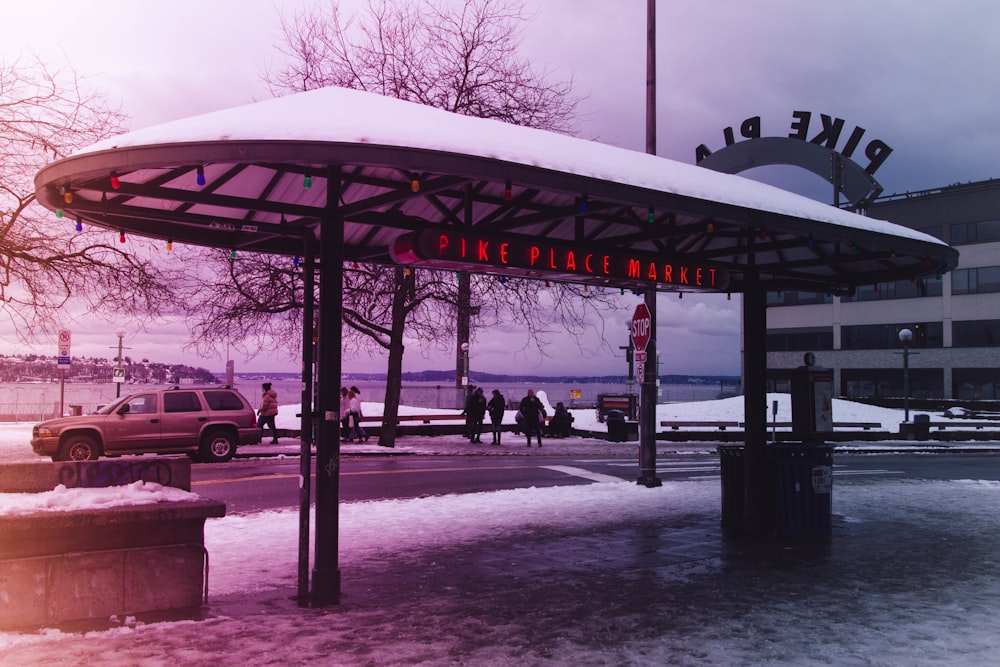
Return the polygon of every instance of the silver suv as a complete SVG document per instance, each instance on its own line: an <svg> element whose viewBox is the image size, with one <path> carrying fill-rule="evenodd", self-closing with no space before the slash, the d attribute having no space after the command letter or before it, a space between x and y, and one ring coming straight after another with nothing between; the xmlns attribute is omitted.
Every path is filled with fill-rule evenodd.
<svg viewBox="0 0 1000 667"><path fill-rule="evenodd" d="M196 460L208 462L223 462L231 459L239 445L255 444L260 441L261 431L257 426L254 409L238 391L230 388L173 388L141 392L120 398L90 415L71 416L44 421L34 426L31 444L36 454L49 456L54 460L93 460L102 455L187 453Z"/></svg>

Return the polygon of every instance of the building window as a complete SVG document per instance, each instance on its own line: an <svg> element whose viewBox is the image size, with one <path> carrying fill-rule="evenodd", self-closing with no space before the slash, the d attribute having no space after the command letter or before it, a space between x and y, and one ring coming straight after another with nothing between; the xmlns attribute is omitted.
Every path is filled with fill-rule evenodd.
<svg viewBox="0 0 1000 667"><path fill-rule="evenodd" d="M952 295L958 295L1000 292L1000 266L963 269L958 269L952 272Z"/></svg>
<svg viewBox="0 0 1000 667"><path fill-rule="evenodd" d="M902 347L899 337L899 331L905 328L909 328L914 335L909 347L924 348L938 348L943 347L943 324L939 322L926 322L928 323L867 325L845 326L841 327L841 349L847 350L890 349L898 349Z"/></svg>
<svg viewBox="0 0 1000 667"><path fill-rule="evenodd" d="M766 297L767 301L767 307L811 305L818 304L828 304L832 303L832 296L828 294L809 292L789 291L791 292L768 292Z"/></svg>
<svg viewBox="0 0 1000 667"><path fill-rule="evenodd" d="M842 297L842 301L846 302L853 301L863 301L942 296L942 280L933 279L902 280L859 286L856 290L854 295L849 297Z"/></svg>
<svg viewBox="0 0 1000 667"><path fill-rule="evenodd" d="M957 245L1000 241L1000 220L987 220L967 223L955 223L951 225L951 245Z"/></svg>
<svg viewBox="0 0 1000 667"><path fill-rule="evenodd" d="M799 351L833 350L833 331L831 327L822 328L784 329L766 334L766 350L770 352Z"/></svg>
<svg viewBox="0 0 1000 667"><path fill-rule="evenodd" d="M904 398L903 373L901 363L899 369L856 369L844 368L841 372L841 395L847 398ZM911 369L909 370L910 390L910 398L938 398L943 396L944 374L942 369Z"/></svg>
<svg viewBox="0 0 1000 667"><path fill-rule="evenodd" d="M954 368L952 372L953 390L953 395L956 399L973 400L995 400L1000 399L1000 368Z"/></svg>
<svg viewBox="0 0 1000 667"><path fill-rule="evenodd" d="M953 347L995 347L1000 346L1000 320L974 320L972 321L956 321L952 323Z"/></svg>

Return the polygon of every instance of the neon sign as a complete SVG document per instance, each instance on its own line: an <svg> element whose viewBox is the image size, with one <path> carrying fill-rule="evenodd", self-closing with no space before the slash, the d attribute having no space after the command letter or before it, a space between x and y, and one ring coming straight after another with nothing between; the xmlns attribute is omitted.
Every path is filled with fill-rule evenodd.
<svg viewBox="0 0 1000 667"><path fill-rule="evenodd" d="M617 252L563 243L523 239L478 236L454 230L427 229L403 235L396 240L391 250L394 260L402 264L534 277L546 277L573 280L594 280L611 284L658 284L686 290L724 290L729 282L728 270L714 264L689 262L651 253Z"/></svg>

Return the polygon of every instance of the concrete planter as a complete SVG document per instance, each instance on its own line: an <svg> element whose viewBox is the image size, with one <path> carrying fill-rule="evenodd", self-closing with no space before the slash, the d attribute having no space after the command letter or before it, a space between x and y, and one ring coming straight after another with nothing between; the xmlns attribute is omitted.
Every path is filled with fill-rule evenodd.
<svg viewBox="0 0 1000 667"><path fill-rule="evenodd" d="M0 517L0 628L34 628L127 615L174 610L196 609L203 604L207 590L207 555L204 545L204 519L225 516L225 503L207 499L152 504L64 511L41 511ZM77 479L93 479L105 474L83 469ZM176 458L177 464L189 466L186 480L190 480L189 463ZM63 464L49 464L60 469Z"/></svg>

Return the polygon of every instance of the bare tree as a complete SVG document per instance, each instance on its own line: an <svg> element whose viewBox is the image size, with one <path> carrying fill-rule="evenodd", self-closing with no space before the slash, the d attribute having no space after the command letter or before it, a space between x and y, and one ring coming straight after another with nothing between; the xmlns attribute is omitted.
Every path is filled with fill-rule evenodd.
<svg viewBox="0 0 1000 667"><path fill-rule="evenodd" d="M520 29L529 18L518 0L426 0L419 2L372 0L365 12L343 19L336 4L329 11L312 6L282 21L284 66L264 76L273 94L278 95L334 85L373 92L464 114L566 133L575 129L577 99L571 96L572 81L554 82L519 55ZM404 332L429 347L454 339L456 315L466 322L473 305L464 301L471 297L482 314L479 322L501 322L514 311L543 351L547 333L558 326L575 338L589 327L585 317L615 306L607 297L598 296L597 301L574 299L583 289L561 283L558 308L536 308L537 282L508 280L503 290L494 290L496 279L477 280L475 294L461 298L453 273L351 264L345 271L344 312L346 349L357 351L373 345L389 351L385 403L380 445L393 446L401 380ZM267 273L272 259L248 258L257 268L247 267L249 281L240 273L229 273L235 298L214 319L241 322L254 309L264 318L279 312L288 299L260 285L253 276ZM208 301L194 299L190 303L195 314ZM210 330L202 327L195 336L205 342ZM255 330L273 332L270 324ZM235 330L249 330L235 323Z"/></svg>
<svg viewBox="0 0 1000 667"><path fill-rule="evenodd" d="M146 251L148 246L142 243L123 244L110 232L84 229L77 221L55 217L35 202L33 175L49 161L65 157L76 149L122 131L126 117L110 106L102 95L88 91L72 68L53 69L36 58L0 64L0 300L0 312L9 320L20 338L29 342L53 331L64 316L67 304L93 312L147 315L171 300L169 284Z"/></svg>

